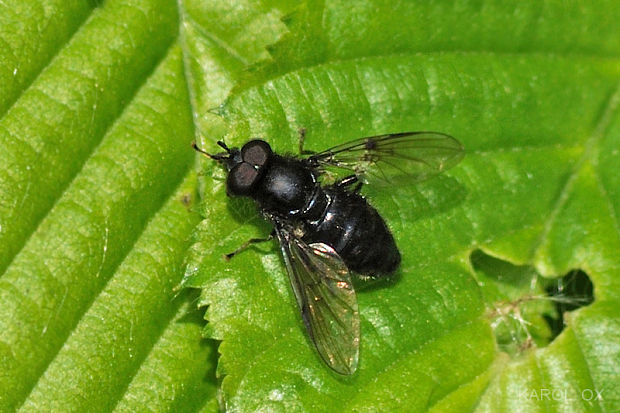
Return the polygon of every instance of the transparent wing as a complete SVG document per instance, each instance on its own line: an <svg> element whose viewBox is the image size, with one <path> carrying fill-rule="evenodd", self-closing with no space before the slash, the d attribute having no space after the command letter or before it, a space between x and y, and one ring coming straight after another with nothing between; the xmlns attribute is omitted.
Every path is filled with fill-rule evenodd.
<svg viewBox="0 0 620 413"><path fill-rule="evenodd" d="M357 301L348 268L333 248L323 243L314 243L309 245L294 236L289 232L281 228L276 229L293 289L308 333L322 359L336 372L345 375L353 374L357 368L360 338L360 325Z"/></svg>
<svg viewBox="0 0 620 413"><path fill-rule="evenodd" d="M423 181L444 171L456 165L462 158L464 154L464 149L461 143L451 136L436 132L409 132L376 136L359 139L333 147L327 150L313 155L308 158L309 163L319 167L332 167L346 169L368 181L388 183L400 181L413 183Z"/></svg>

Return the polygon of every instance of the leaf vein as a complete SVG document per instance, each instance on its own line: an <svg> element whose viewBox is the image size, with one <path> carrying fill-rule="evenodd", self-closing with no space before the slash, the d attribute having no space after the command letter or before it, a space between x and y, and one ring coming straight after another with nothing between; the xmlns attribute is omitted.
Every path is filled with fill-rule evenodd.
<svg viewBox="0 0 620 413"><path fill-rule="evenodd" d="M581 156L572 169L570 174L565 181L559 194L555 201L551 210L546 219L542 230L537 240L533 244L530 255L530 260L534 261L544 245L562 208L569 197L574 184L580 172L588 160L590 160L596 151L596 147L604 136L605 132L611 124L612 118L620 103L620 83L618 83L614 91L609 98L599 119L596 123L590 138L586 142Z"/></svg>

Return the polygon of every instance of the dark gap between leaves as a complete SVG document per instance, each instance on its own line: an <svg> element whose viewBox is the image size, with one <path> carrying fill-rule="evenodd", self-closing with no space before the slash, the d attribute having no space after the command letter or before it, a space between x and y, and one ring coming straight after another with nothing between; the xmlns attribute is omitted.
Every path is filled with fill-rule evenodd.
<svg viewBox="0 0 620 413"><path fill-rule="evenodd" d="M515 265L509 262L489 255L480 250L474 250L470 256L470 261L487 308L486 317L490 320L499 349L511 355L516 356L531 348L544 347L551 343L564 329L566 312L572 311L592 303L594 299L593 283L585 272L578 269L572 270L563 276L554 278L543 277L530 265Z"/></svg>
<svg viewBox="0 0 620 413"><path fill-rule="evenodd" d="M561 278L554 280L555 282L550 285L546 288L547 295L553 299L558 318L545 318L552 331L554 339L560 334L564 327L564 314L590 304L594 301L593 285L587 274L581 270L572 270Z"/></svg>

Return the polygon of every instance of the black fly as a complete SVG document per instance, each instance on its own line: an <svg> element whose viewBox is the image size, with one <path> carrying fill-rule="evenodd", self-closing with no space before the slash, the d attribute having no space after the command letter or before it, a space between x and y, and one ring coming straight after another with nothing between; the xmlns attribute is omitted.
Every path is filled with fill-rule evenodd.
<svg viewBox="0 0 620 413"><path fill-rule="evenodd" d="M250 140L241 149L229 148L222 142L217 142L226 152L211 155L194 146L196 150L221 163L228 169L227 192L229 196L245 196L254 199L264 217L274 224L274 233L279 240L289 276L307 331L323 360L336 372L346 375L354 373L357 367L360 341L360 325L357 301L351 280L351 273L367 277L380 277L393 273L399 266L401 257L392 235L383 219L359 192L364 182L393 183L404 177L403 183L419 182L435 175L457 164L463 156L463 146L451 136L434 132L409 132L371 137L355 140L303 158L274 154L269 144L262 140ZM349 171L347 176L329 185L321 185L318 179L323 172L341 169ZM263 241L255 238L227 256L231 257L251 243ZM299 147L302 153L303 137Z"/></svg>

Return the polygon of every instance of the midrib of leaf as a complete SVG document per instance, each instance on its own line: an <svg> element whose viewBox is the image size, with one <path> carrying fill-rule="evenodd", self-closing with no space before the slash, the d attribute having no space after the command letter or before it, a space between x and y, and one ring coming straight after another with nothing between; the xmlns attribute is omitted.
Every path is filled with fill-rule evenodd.
<svg viewBox="0 0 620 413"><path fill-rule="evenodd" d="M196 110L197 105L196 100L195 81L192 73L189 67L190 63L189 62L190 57L187 50L187 41L185 31L182 30L184 22L188 17L184 7L183 6L183 0L177 0L178 22L179 33L178 36L178 41L181 49L183 65L183 71L186 84L185 84L188 95L188 100L192 116L193 133L196 139L200 129L197 119L198 114Z"/></svg>
<svg viewBox="0 0 620 413"><path fill-rule="evenodd" d="M196 140L201 146L224 134L223 120L212 113L223 101L234 83L250 62L255 62L265 57L266 53L265 46L276 41L283 27L279 17L287 6L285 1L268 2L257 2L242 0L233 3L220 1L204 2L197 0L177 0L181 29L180 38L185 60L185 70L190 88L191 102L195 114Z"/></svg>
<svg viewBox="0 0 620 413"><path fill-rule="evenodd" d="M197 119L200 115L199 106L197 102L197 83L194 78L194 74L190 68L191 64L191 53L189 49L187 35L183 28L185 24L192 23L194 27L201 34L213 42L216 46L221 48L233 58L239 60L241 64L246 64L240 55L234 51L231 47L227 47L226 43L212 34L207 32L203 27L194 22L184 6L184 0L177 0L179 36L179 44L182 50L183 64L183 70L185 78L194 129L195 140L198 141L202 132L200 124ZM221 93L226 92L222 90Z"/></svg>
<svg viewBox="0 0 620 413"><path fill-rule="evenodd" d="M569 196L575 181L586 163L591 162L593 157L597 155L600 142L604 137L606 132L611 124L620 102L620 81L615 91L608 99L601 113L600 117L593 128L592 134L583 146L582 154L574 166L562 188L548 216L544 221L544 226L540 235L532 247L529 262L536 262L541 249L546 241L559 213ZM616 232L620 235L620 231L616 214L610 201L610 212L616 226ZM539 266L538 270L545 274L550 276L558 274L548 273L546 268ZM598 182L600 182L598 175L597 168L593 168ZM601 195L606 197L606 191L601 191Z"/></svg>
<svg viewBox="0 0 620 413"><path fill-rule="evenodd" d="M620 221L619 223L617 212L609 196L609 194L602 181L598 173L596 173L595 178L601 194L603 198L605 198L609 214L613 220L615 225L616 233L620 234Z"/></svg>
<svg viewBox="0 0 620 413"><path fill-rule="evenodd" d="M613 120L613 115L617 113L620 102L620 81L617 89L610 99L601 119L592 137L592 156L598 155L600 142L605 136L609 129ZM610 214L613 218L616 227L616 231L620 236L620 224L618 220L618 215L610 198L600 177L598 166L595 170L595 177L601 188L601 194L607 201ZM587 155L584 152L584 157Z"/></svg>

